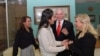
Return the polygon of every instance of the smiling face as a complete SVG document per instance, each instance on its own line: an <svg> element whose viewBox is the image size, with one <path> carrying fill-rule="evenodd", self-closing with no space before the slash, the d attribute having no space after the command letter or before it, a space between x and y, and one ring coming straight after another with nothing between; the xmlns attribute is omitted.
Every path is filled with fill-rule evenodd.
<svg viewBox="0 0 100 56"><path fill-rule="evenodd" d="M26 21L24 22L23 23L24 26L27 27L31 27L31 19L30 18L26 18Z"/></svg>
<svg viewBox="0 0 100 56"><path fill-rule="evenodd" d="M62 21L60 20L64 19L64 13L62 9L57 9L55 13L55 16L58 21Z"/></svg>

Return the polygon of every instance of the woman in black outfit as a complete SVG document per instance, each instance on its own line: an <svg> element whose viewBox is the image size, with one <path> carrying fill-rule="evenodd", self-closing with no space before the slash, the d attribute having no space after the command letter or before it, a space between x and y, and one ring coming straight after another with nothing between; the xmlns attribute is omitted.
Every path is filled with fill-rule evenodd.
<svg viewBox="0 0 100 56"><path fill-rule="evenodd" d="M69 44L69 48L72 52L72 56L94 56L94 52L96 41L97 32L96 31L93 27L90 22L90 17L86 14L79 14L78 16L77 14L75 21L75 25L77 32L76 38L77 38L75 42L70 45Z"/></svg>
<svg viewBox="0 0 100 56"><path fill-rule="evenodd" d="M31 18L28 16L24 16L23 18L22 16L20 27L16 34L15 43L14 41L13 50L13 56L17 56L18 52L18 47L20 47L21 51L21 56L34 56L33 47L34 44L35 48L38 48L38 46L35 41L32 28L30 27L31 23Z"/></svg>

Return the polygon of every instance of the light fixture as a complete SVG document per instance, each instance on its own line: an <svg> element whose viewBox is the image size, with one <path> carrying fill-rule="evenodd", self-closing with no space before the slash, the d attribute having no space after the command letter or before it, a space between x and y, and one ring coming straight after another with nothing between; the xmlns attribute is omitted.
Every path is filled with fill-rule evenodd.
<svg viewBox="0 0 100 56"><path fill-rule="evenodd" d="M19 5L23 4L23 1L22 0L18 0L18 4L21 4Z"/></svg>
<svg viewBox="0 0 100 56"><path fill-rule="evenodd" d="M24 2L24 0L9 0L8 3L13 4L17 4L22 5Z"/></svg>
<svg viewBox="0 0 100 56"><path fill-rule="evenodd" d="M88 9L91 13L94 9L92 6L89 6Z"/></svg>

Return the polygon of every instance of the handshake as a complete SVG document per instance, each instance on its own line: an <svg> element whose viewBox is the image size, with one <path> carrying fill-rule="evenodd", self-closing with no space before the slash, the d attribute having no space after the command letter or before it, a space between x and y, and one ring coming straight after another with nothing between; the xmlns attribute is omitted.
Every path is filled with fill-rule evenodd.
<svg viewBox="0 0 100 56"><path fill-rule="evenodd" d="M62 45L66 47L66 49L69 49L68 45L72 44L74 42L72 41L67 39L62 41Z"/></svg>

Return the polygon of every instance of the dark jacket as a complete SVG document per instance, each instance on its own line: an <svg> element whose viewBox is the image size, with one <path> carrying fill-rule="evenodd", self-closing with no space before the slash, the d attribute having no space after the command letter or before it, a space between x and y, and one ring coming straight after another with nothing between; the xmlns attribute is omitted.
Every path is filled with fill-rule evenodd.
<svg viewBox="0 0 100 56"><path fill-rule="evenodd" d="M56 20L55 23L52 25L51 26L53 30L54 36L55 34L55 39L58 41L62 41L66 39L73 40L74 42L75 38L74 32L73 25L71 22L64 20L61 30L62 31L63 28L66 28L68 30L69 34L67 35L65 35L61 32L60 33L59 37L58 35L57 37L56 26ZM70 51L66 50L62 52L59 52L57 56L69 56L70 55Z"/></svg>
<svg viewBox="0 0 100 56"><path fill-rule="evenodd" d="M93 34L92 34L88 32L86 33L85 34L82 38L76 40L75 43L71 44L69 47L69 49L73 52L73 56L94 56L94 50L95 48L96 40ZM80 33L76 36L77 37L78 37Z"/></svg>
<svg viewBox="0 0 100 56"><path fill-rule="evenodd" d="M23 49L27 47L32 44L36 47L34 48L38 48L38 46L35 41L33 33L33 30L30 28L29 27L30 32L27 32L25 28L21 28L17 31L16 35L15 40L13 47L13 56L17 56L18 51L18 47L21 47L19 48Z"/></svg>
<svg viewBox="0 0 100 56"><path fill-rule="evenodd" d="M52 25L51 26L53 30L53 32L57 41L62 41L66 39L73 40L75 40L75 37L73 28L73 24L71 22L64 20L61 30L64 28L66 28L68 30L69 34L68 35L64 35L61 31L60 34L61 35L57 36L56 29L56 20L55 23Z"/></svg>

